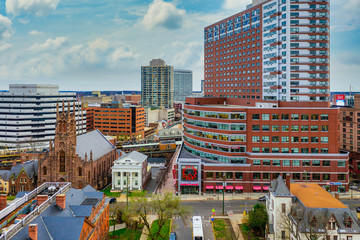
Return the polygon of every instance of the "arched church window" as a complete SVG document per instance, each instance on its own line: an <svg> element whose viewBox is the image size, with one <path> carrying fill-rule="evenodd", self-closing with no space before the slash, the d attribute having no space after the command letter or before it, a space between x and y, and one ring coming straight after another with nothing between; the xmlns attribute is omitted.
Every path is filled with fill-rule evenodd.
<svg viewBox="0 0 360 240"><path fill-rule="evenodd" d="M60 172L64 173L66 169L65 166L65 152L63 151L60 152L60 157L59 161L60 165Z"/></svg>
<svg viewBox="0 0 360 240"><path fill-rule="evenodd" d="M47 167L45 165L43 168L43 175L47 175Z"/></svg>

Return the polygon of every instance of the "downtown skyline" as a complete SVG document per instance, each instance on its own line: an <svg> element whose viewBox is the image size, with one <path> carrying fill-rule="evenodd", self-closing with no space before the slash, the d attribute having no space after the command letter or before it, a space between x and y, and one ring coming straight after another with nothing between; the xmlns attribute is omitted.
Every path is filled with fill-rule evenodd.
<svg viewBox="0 0 360 240"><path fill-rule="evenodd" d="M176 68L193 70L194 76L194 90L200 90L200 82L204 74L204 60L203 31L205 27L225 17L243 10L252 1L244 0L213 0L204 2L199 0L193 1L165 1L161 0L147 1L123 1L119 2L110 0L99 3L88 0L83 0L74 2L67 0L0 0L0 55L0 90L6 90L11 83L59 84L60 90L121 90L126 89L141 90L141 67L153 58L161 58ZM360 19L356 10L360 9L360 2L356 0L343 1L331 0L331 91L348 91L351 83L353 91L360 91L356 85L360 62L356 56L360 47L356 44L359 40Z"/></svg>

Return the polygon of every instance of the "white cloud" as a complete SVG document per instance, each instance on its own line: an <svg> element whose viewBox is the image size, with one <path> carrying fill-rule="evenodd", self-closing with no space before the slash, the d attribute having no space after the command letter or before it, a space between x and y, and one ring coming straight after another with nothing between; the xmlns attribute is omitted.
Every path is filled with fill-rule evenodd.
<svg viewBox="0 0 360 240"><path fill-rule="evenodd" d="M12 23L10 19L2 15L0 15L0 41L11 36L13 32L12 25Z"/></svg>
<svg viewBox="0 0 360 240"><path fill-rule="evenodd" d="M169 2L165 2L162 0L155 0L150 4L147 12L142 20L143 25L148 29L151 29L155 27L162 27L168 29L177 29L181 28L186 14L186 11L182 9L178 9L174 4Z"/></svg>
<svg viewBox="0 0 360 240"><path fill-rule="evenodd" d="M332 30L334 30L338 32L350 31L355 30L360 28L360 16L358 12L359 12L360 6L360 1L358 0L345 0L347 1L339 0L332 0L331 3L331 12L332 20L331 24Z"/></svg>
<svg viewBox="0 0 360 240"><path fill-rule="evenodd" d="M185 49L184 50L175 55L173 62L174 65L178 67L193 67L197 64L198 64L201 59L203 55L203 46L202 42L191 42L187 44L185 45L187 46L181 47Z"/></svg>
<svg viewBox="0 0 360 240"><path fill-rule="evenodd" d="M250 0L225 0L222 6L223 9L239 11L245 10L247 5L250 4L251 4L252 1Z"/></svg>
<svg viewBox="0 0 360 240"><path fill-rule="evenodd" d="M56 9L60 0L6 0L5 7L6 5L6 12L14 16L24 15L28 15L43 16L47 15L52 11Z"/></svg>
<svg viewBox="0 0 360 240"><path fill-rule="evenodd" d="M43 43L40 44L38 43L33 44L29 49L29 50L34 51L47 51L56 50L63 46L67 43L67 38L65 37L57 37L54 39L48 39Z"/></svg>
<svg viewBox="0 0 360 240"><path fill-rule="evenodd" d="M42 32L35 30L33 30L29 32L29 35L41 35L42 33Z"/></svg>
<svg viewBox="0 0 360 240"><path fill-rule="evenodd" d="M3 51L4 51L12 47L12 44L6 43L2 44L4 45L0 45L0 52Z"/></svg>

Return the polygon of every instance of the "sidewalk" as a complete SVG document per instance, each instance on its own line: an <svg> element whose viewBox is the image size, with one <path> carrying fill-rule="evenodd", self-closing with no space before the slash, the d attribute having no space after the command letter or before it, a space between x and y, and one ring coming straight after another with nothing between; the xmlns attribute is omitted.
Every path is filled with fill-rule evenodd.
<svg viewBox="0 0 360 240"><path fill-rule="evenodd" d="M147 240L148 238L148 229L144 226L142 234L140 238L140 240ZM150 226L151 227L153 221L157 219L157 216L155 215L148 215L148 217L147 215Z"/></svg>

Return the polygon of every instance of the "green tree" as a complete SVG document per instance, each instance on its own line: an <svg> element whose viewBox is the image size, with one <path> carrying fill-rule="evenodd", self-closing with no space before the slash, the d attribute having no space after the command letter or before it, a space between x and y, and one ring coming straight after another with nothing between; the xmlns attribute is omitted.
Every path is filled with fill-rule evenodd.
<svg viewBox="0 0 360 240"><path fill-rule="evenodd" d="M125 212L126 214L125 218L140 218L148 231L148 237L151 239L165 239L169 236L162 236L161 231L164 226L166 221L176 216L183 218L181 219L187 218L190 212L188 208L184 208L181 204L179 197L175 197L170 193L166 193L161 195L153 195L150 199L140 195L136 195L133 197L131 197L129 205ZM149 220L149 215L155 215L157 219L157 224L159 227L156 232L151 232L151 223Z"/></svg>
<svg viewBox="0 0 360 240"><path fill-rule="evenodd" d="M249 211L248 221L248 225L252 234L256 237L265 237L265 232L266 226L268 222L268 217L266 209L264 205L258 203L254 205L253 209Z"/></svg>

